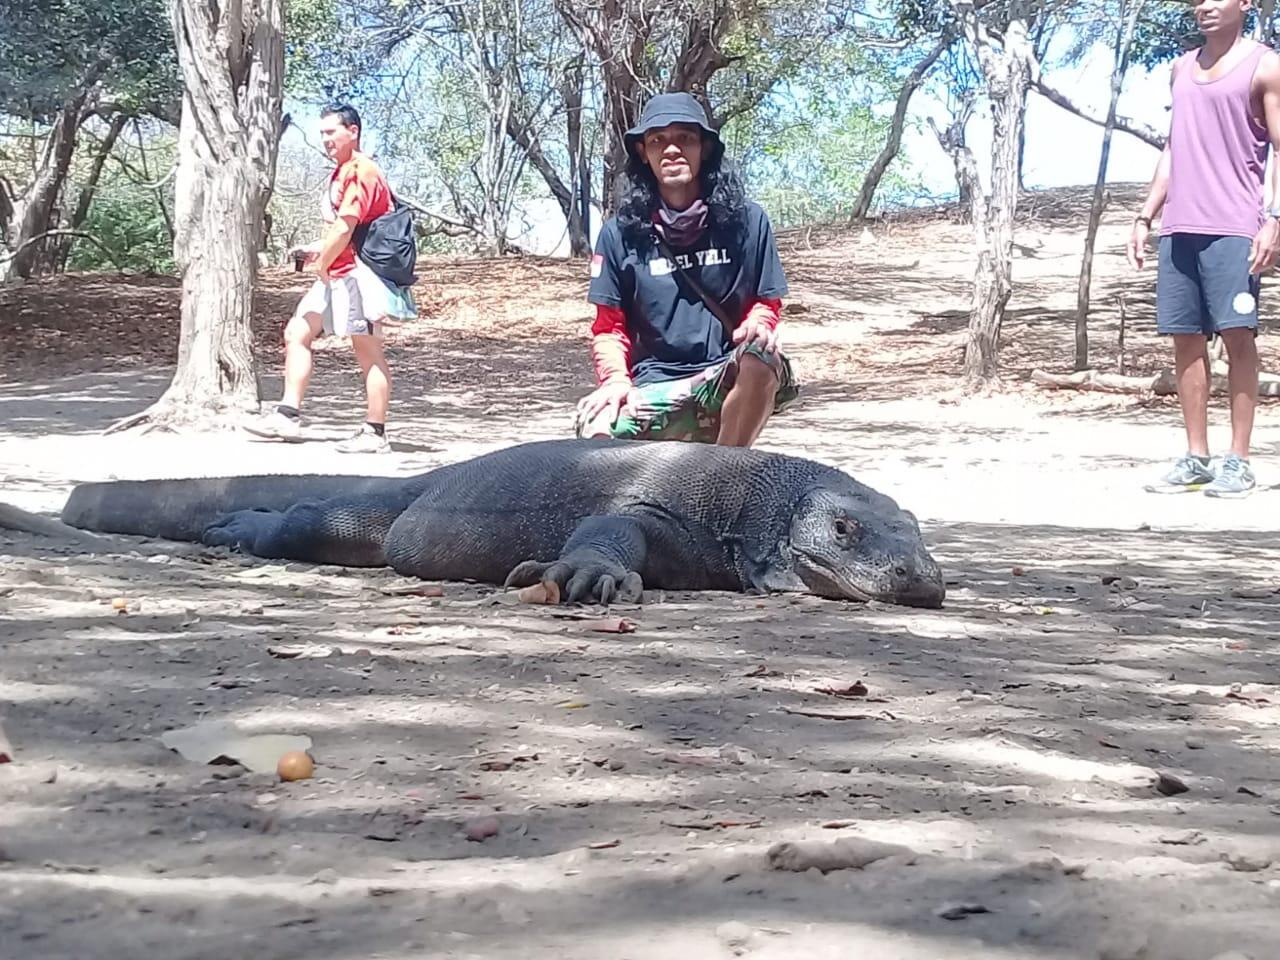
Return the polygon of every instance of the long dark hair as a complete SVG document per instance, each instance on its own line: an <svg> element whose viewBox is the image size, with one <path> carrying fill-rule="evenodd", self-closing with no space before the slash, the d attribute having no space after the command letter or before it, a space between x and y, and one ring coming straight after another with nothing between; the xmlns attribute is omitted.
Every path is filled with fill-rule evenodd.
<svg viewBox="0 0 1280 960"><path fill-rule="evenodd" d="M740 231L745 223L746 195L742 178L716 141L703 135L704 163L700 171L701 194L708 207L708 217L710 228L718 233ZM657 182L647 162L629 145L627 163L618 189L617 220L621 234L639 249L644 249L651 243L651 221L653 212L660 202Z"/></svg>

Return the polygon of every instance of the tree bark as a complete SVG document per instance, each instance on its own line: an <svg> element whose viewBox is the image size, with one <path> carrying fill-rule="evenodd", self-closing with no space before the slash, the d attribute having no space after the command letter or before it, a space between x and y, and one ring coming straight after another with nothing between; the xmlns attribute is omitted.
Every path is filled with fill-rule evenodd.
<svg viewBox="0 0 1280 960"><path fill-rule="evenodd" d="M179 135L174 252L183 282L178 366L169 388L150 410L116 425L113 430L143 422L166 429L228 426L229 418L258 409L259 395L252 349L252 306L265 203L273 182L281 122L283 68L283 0L173 0L171 11L184 89Z"/></svg>
<svg viewBox="0 0 1280 960"><path fill-rule="evenodd" d="M591 178L583 127L584 81L584 57L580 55L574 59L565 73L562 84L562 97L566 110L566 129L569 160L571 166L570 183L573 196L566 213L572 256L589 256L592 249L590 239L590 216Z"/></svg>
<svg viewBox="0 0 1280 960"><path fill-rule="evenodd" d="M1276 0L1260 0L1256 5L1257 13L1256 27L1254 33L1254 39L1271 46L1275 37L1275 22Z"/></svg>
<svg viewBox="0 0 1280 960"><path fill-rule="evenodd" d="M1144 0L1128 0L1128 15L1117 35L1109 105L1103 136L1098 170L1093 192L1080 273L1075 321L1075 348L1074 367L1078 372L1087 369L1089 364L1088 319L1094 250L1104 205L1104 195L1112 135L1115 128L1116 113L1124 79L1127 72L1132 41Z"/></svg>
<svg viewBox="0 0 1280 960"><path fill-rule="evenodd" d="M979 18L973 0L950 0L982 70L991 107L993 123L990 195L982 225L975 216L977 251L973 301L962 373L967 389L975 389L997 378L999 371L999 341L1004 312L1012 291L1012 252L1014 219L1018 197L1017 154L1027 92L1036 65L1027 30L1035 7L1031 0L1011 0L1007 26L1000 39L993 38Z"/></svg>
<svg viewBox="0 0 1280 960"><path fill-rule="evenodd" d="M6 275L8 281L31 278L42 258L43 244L31 242L32 238L48 233L56 203L70 168L83 109L96 78L82 88L77 95L62 105L55 118L47 141L41 165L23 203L18 229L11 245L15 252L8 264Z"/></svg>
<svg viewBox="0 0 1280 960"><path fill-rule="evenodd" d="M906 79L898 95L887 140L863 181L850 218L851 222L864 219L868 216L875 194L885 173L899 151L907 113L911 99L927 74L951 45L952 35L948 32L943 34L933 48L916 65Z"/></svg>

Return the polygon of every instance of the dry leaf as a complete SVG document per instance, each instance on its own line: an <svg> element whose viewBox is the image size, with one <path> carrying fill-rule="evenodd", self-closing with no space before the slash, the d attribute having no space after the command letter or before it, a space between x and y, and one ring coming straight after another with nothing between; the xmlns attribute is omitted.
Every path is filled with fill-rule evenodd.
<svg viewBox="0 0 1280 960"><path fill-rule="evenodd" d="M618 634L634 632L636 628L635 624L628 620L620 618L609 618L587 621L583 623L589 631Z"/></svg>
<svg viewBox="0 0 1280 960"><path fill-rule="evenodd" d="M846 687L838 688L817 688L815 692L826 695L845 698L862 698L868 696L868 689L863 682L859 680Z"/></svg>
<svg viewBox="0 0 1280 960"><path fill-rule="evenodd" d="M439 598L445 596L444 588L435 584L427 584L417 585L412 584L403 586L381 588L380 593L389 596L420 596L428 598Z"/></svg>
<svg viewBox="0 0 1280 960"><path fill-rule="evenodd" d="M333 655L338 651L336 647L314 643L305 643L268 646L266 651L272 656L279 659L300 659L325 658Z"/></svg>

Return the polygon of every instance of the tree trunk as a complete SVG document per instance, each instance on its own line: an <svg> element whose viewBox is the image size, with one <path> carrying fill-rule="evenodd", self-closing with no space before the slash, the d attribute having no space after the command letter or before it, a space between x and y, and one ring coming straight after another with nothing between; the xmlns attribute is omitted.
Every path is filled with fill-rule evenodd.
<svg viewBox="0 0 1280 960"><path fill-rule="evenodd" d="M947 31L925 57L918 62L906 79L898 95L888 138L863 181L851 215L851 221L862 220L868 216L876 192L884 175L900 149L905 120L911 99L926 75L951 44L953 36Z"/></svg>
<svg viewBox="0 0 1280 960"><path fill-rule="evenodd" d="M173 0L172 13L184 91L179 137L174 250L183 283L178 367L168 389L151 409L118 425L114 429L146 421L163 428L230 426L229 418L258 409L259 397L252 350L252 306L265 203L273 182L281 122L283 62L282 0L221 0Z"/></svg>
<svg viewBox="0 0 1280 960"><path fill-rule="evenodd" d="M963 222L966 218L978 228L985 230L985 198L977 170L976 160L967 145L967 126L975 106L974 98L970 95L963 99L945 131L940 130L932 118L928 118L928 122L943 149L952 160L956 177L958 200L956 221Z"/></svg>
<svg viewBox="0 0 1280 960"><path fill-rule="evenodd" d="M8 263L6 280L30 279L41 259L45 241L33 243L31 239L50 231L54 208L70 167L83 108L91 89L86 86L72 99L62 105L55 118L45 149L42 163L24 201L18 229L12 243L15 254Z"/></svg>
<svg viewBox="0 0 1280 960"><path fill-rule="evenodd" d="M650 61L646 49L651 27L649 13L639 5L620 0L603 0L598 4L584 4L576 0L555 0L555 7L565 22L577 35L583 49L591 54L599 65L603 82L603 121L604 131L602 208L605 217L611 216L616 206L616 194L628 159L624 133L634 125L640 112L643 84L653 84Z"/></svg>
<svg viewBox="0 0 1280 960"><path fill-rule="evenodd" d="M1129 0L1128 15L1122 29L1118 32L1115 50L1115 63L1111 80L1111 93L1106 123L1104 127L1100 158L1092 199L1079 281L1077 306L1075 318L1075 348L1074 367L1078 372L1087 369L1089 364L1089 351L1087 323L1089 310L1094 249L1104 205L1104 196L1110 149L1116 114L1124 77L1127 72L1130 51L1138 17L1143 6L1143 0Z"/></svg>
<svg viewBox="0 0 1280 960"><path fill-rule="evenodd" d="M126 115L117 113L113 117L92 164L88 179L80 191L75 209L68 224L69 229L73 231L80 230L88 215L104 167L124 127L129 119ZM60 247L57 259L57 270L65 271L72 246L72 242L64 242Z"/></svg>
<svg viewBox="0 0 1280 960"><path fill-rule="evenodd" d="M1275 18L1276 0L1260 0L1255 4L1257 11L1257 17L1254 35L1255 39L1269 46L1273 45L1275 34Z"/></svg>
<svg viewBox="0 0 1280 960"><path fill-rule="evenodd" d="M562 96L566 109L566 128L568 152L571 169L570 182L572 197L566 214L572 257L589 256L592 250L590 239L590 172L583 129L584 75L583 56L578 56L565 73L562 85Z"/></svg>
<svg viewBox="0 0 1280 960"><path fill-rule="evenodd" d="M1034 66L1034 56L1027 33L1033 5L1029 0L1011 0L1006 30L998 40L990 35L979 19L973 0L951 0L983 72L992 113L993 125L990 198L985 213L985 230L975 222L977 257L974 286L974 297L962 372L967 387L972 390L998 378L999 341L1004 314L1012 289L1012 243L1018 193L1017 155L1027 93Z"/></svg>

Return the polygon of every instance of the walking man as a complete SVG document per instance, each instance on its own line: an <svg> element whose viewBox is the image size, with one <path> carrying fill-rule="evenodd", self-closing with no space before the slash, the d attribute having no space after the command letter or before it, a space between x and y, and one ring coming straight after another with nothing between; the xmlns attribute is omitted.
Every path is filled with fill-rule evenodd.
<svg viewBox="0 0 1280 960"><path fill-rule="evenodd" d="M1244 20L1253 0L1193 0L1194 13L1205 44L1177 59L1172 70L1172 128L1144 204L1134 221L1126 255L1136 270L1144 265L1144 250L1153 219L1163 211L1158 248L1157 331L1173 338L1178 393L1186 430L1187 450L1165 475L1145 489L1162 493L1202 492L1211 497L1245 497L1257 482L1248 456L1258 390L1259 359L1256 345L1260 275L1274 264L1280 245L1280 209L1275 168L1271 174L1270 207L1264 211L1263 181L1269 147L1280 151L1280 55L1243 35ZM1228 355L1232 434L1229 452L1219 460L1209 458L1208 409L1211 381L1207 343L1213 336L1221 337Z"/></svg>
<svg viewBox="0 0 1280 960"><path fill-rule="evenodd" d="M383 453L391 451L385 432L391 378L383 348L383 322L408 319L416 315L410 289L387 282L358 257L352 240L358 226L370 223L393 208L392 195L385 176L374 161L360 150L361 120L355 108L345 104L326 108L319 121L323 148L336 165L328 184L321 212L327 226L321 241L297 251L317 276L285 328L285 382L283 396L275 411L245 427L256 435L296 442L302 439L300 411L313 369L311 344L325 334L351 338L353 351L363 375L367 402L366 422L354 436L338 444L337 450L346 453Z"/></svg>

